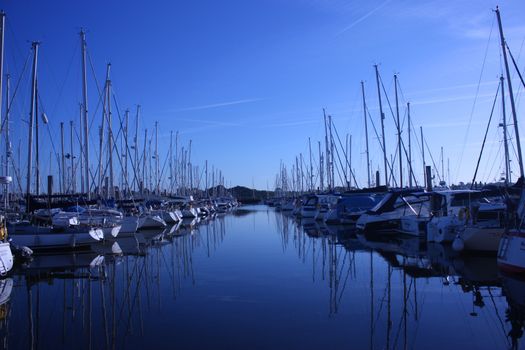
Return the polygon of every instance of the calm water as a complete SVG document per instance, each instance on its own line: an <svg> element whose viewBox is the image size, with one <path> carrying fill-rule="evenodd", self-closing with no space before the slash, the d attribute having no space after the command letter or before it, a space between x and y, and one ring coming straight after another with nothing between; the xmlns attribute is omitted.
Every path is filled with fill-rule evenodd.
<svg viewBox="0 0 525 350"><path fill-rule="evenodd" d="M119 349L170 348L189 349L212 348L245 349L395 349L432 349L455 348L496 349L511 348L514 342L518 348L525 348L521 336L525 313L525 283L500 276L494 257L459 258L440 245L421 247L417 239L373 241L336 227L328 227L310 222L300 222L264 206L255 206L234 214L227 214L194 226L186 225L170 235L159 235L155 232L93 248L93 252L63 255L38 256L26 267L21 267L1 285L0 332L2 347L14 349L38 348Z"/></svg>

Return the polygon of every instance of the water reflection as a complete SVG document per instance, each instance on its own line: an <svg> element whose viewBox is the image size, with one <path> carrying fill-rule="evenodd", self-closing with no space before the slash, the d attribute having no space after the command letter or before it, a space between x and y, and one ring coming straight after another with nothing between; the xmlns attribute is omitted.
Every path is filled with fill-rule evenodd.
<svg viewBox="0 0 525 350"><path fill-rule="evenodd" d="M421 326L437 329L443 328L442 322L450 322L436 313L433 298L446 298L445 303L455 304L458 294L470 296L470 305L461 301L457 315L463 319L452 322L462 323L471 335L485 340L476 329L479 323L473 318L481 318L489 324L490 335L499 338L493 341L496 347L518 348L525 324L525 281L501 275L495 256L460 255L449 246L436 243L427 243L418 238L391 235L357 234L355 230L346 226L332 226L310 219L299 219L281 212L276 222L282 238L283 249L293 248L301 261L311 263L312 281L320 278L328 288L328 312L331 317L339 312L342 303L354 304L352 293L345 293L351 284L365 283L363 272L368 274L369 305L368 309L369 331L369 348L418 348L418 333L431 334L428 330L422 330ZM452 332L443 332L449 339L442 345L470 345ZM450 313L451 320L457 316ZM459 328L453 332L462 332Z"/></svg>
<svg viewBox="0 0 525 350"><path fill-rule="evenodd" d="M403 349L464 347L485 349L522 347L525 309L525 282L498 272L495 256L460 256L447 246L428 244L412 238L359 235L344 226L327 226L313 220L300 220L260 206L245 208L236 214L223 214L211 219L181 222L178 226L118 239L94 246L89 251L67 254L41 254L18 266L11 277L0 281L0 339L2 348L27 349L50 348L110 349L133 348L298 348L304 349L335 348Z"/></svg>
<svg viewBox="0 0 525 350"><path fill-rule="evenodd" d="M3 341L2 348L27 348L32 349L57 347L68 348L101 349L138 347L129 336L137 336L147 344L144 338L148 328L145 313L161 310L164 303L176 299L186 281L195 284L193 257L195 250L205 246L208 256L212 254L225 236L223 219L200 222L196 220L185 222L162 231L143 231L133 236L120 238L92 246L89 252L38 254L18 266L12 278L0 280L0 330ZM15 314L10 312L9 302L14 283ZM15 323L15 327L7 326Z"/></svg>

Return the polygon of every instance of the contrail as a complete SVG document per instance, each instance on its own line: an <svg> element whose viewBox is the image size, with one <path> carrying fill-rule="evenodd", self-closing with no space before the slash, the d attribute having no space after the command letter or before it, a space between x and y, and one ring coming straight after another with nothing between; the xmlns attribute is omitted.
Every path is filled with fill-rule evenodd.
<svg viewBox="0 0 525 350"><path fill-rule="evenodd" d="M346 27L336 34L336 36L338 36L349 30L366 19L377 11L384 7L387 4L392 0L387 0L382 3L361 17L356 20Z"/></svg>
<svg viewBox="0 0 525 350"><path fill-rule="evenodd" d="M241 104L250 103L262 100L261 98L255 98L251 99L246 99L233 101L217 103L213 104L198 106L188 107L176 110L179 111L187 111L200 110L207 109L216 108L235 105Z"/></svg>

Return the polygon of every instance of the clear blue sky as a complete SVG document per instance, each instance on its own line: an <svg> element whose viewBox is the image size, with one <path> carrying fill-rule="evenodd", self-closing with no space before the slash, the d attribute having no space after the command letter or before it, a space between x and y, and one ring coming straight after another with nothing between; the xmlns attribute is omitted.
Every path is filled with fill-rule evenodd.
<svg viewBox="0 0 525 350"><path fill-rule="evenodd" d="M7 12L6 68L17 81L33 40L41 41L39 83L43 105L51 123L42 146L45 150L43 174L56 170L56 162L49 163L50 138L58 148L59 122L78 118L78 106L81 96L80 61L78 31L82 27L87 30L88 47L99 84L103 83L106 62L112 62L112 80L121 111L142 104L144 118L141 126L152 129L156 119L161 127L161 150L166 153L170 130L179 131L184 146L192 139L194 164L203 164L205 160L223 170L228 185L245 185L265 189L268 183L271 189L281 160L290 167L297 154L308 154L308 136L315 142L323 138L322 108L332 115L340 135L352 134L353 140L353 165L361 187L366 183L363 113L361 106L360 81L365 80L368 106L375 123L379 126L378 103L373 66L377 62L393 103L393 74L398 72L401 89L401 116L405 114L405 103L411 101L413 124L422 127L436 163L443 145L446 164L449 157L452 182L470 181L502 67L498 35L493 8L500 5L507 42L524 71L525 1L416 1L284 0L246 1L241 0L149 1L64 1L2 0L1 7ZM489 134L487 150L478 179L491 182L503 171L501 133L494 122ZM22 119L27 119L29 100L29 78L26 71L13 111L15 152L20 137L24 155L27 137ZM396 135L391 115L386 113L387 152L394 155ZM382 170L379 144L371 133L371 165ZM90 112L95 113L98 98L94 78L89 74ZM519 121L525 126L523 92L515 79ZM421 152L414 151L414 166L422 177ZM512 151L514 179L518 173L516 157ZM91 132L93 146L98 134L94 126ZM498 101L495 117L499 123L501 115ZM91 118L100 123L100 109Z"/></svg>

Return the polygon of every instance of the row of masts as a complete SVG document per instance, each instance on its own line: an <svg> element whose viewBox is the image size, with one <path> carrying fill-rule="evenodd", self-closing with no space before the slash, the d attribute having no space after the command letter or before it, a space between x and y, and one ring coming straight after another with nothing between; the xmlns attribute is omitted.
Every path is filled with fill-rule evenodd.
<svg viewBox="0 0 525 350"><path fill-rule="evenodd" d="M383 167L383 184L389 187L404 188L412 188L428 184L435 178L429 179L427 175L425 153L430 155L440 186L446 186L443 147L440 151L440 158L441 168L434 160L423 135L423 127L419 126L419 137L414 129L411 117L411 107L410 102L406 103L407 132L408 144L405 148L405 141L402 136L404 122L401 118L400 111L398 74L393 75L395 105L393 109L380 74L378 65L374 65L378 102L380 126L380 134L375 126L367 105L365 93L365 82L361 81L361 89L365 139L366 167L366 187L380 186L379 167L375 173L375 182L370 157L369 130L369 123L371 123L381 151ZM295 163L292 163L290 174L287 167L281 162L279 171L275 181L275 187L281 189L283 193L296 193L333 191L337 187L345 189L359 188L352 165L352 134L346 134L346 147L342 144L334 124L332 116L323 109L324 133L324 151L320 141L318 141L318 164L314 168L312 153L311 141L308 137L309 165L305 163L302 153L295 157ZM499 9L495 9L498 22L506 76L517 148L517 154L521 177L524 177L524 171L514 97L507 55L508 47L504 39ZM501 90L502 121L504 150L504 181L507 186L512 180L509 151L509 137L506 118L505 91L505 79L502 73L498 90ZM388 149L386 143L384 101L386 98L396 130L396 155L391 155L388 159ZM418 182L413 166L413 153L412 140L413 136L420 146L422 161L422 167L423 181ZM448 169L448 177L450 186L450 169ZM398 166L397 175L395 168L396 164ZM338 174L339 182L335 179ZM406 160L406 169L403 167ZM472 185L476 182L474 177Z"/></svg>
<svg viewBox="0 0 525 350"><path fill-rule="evenodd" d="M88 75L87 70L88 56L85 30L81 30L79 35L80 39L82 76L82 101L79 106L78 128L74 120L69 120L69 136L64 122L60 122L60 137L59 154L57 154L59 192L63 194L74 194L80 191L89 201L92 197L115 198L125 198L140 193L191 195L195 192L214 188L210 194L222 195L216 187L225 187L225 180L222 171L213 167L209 172L207 160L203 168L192 163L192 139L187 146L179 148L179 132L170 131L170 139L169 150L163 163L159 149L159 123L155 122L153 132L145 128L143 141L140 145L140 136L141 106L137 105L135 119L134 136L130 128L130 109L126 110L122 121L113 90L111 76L111 64L107 64L104 88L100 98L102 105L102 116L98 131L96 168L90 163L96 158L89 154L92 150L90 130L95 118L88 111ZM27 141L27 166L24 191L21 186L20 163L17 168L13 162L9 126L10 110L15 96L10 96L10 74L6 75L5 93L7 101L3 120L0 112L0 120L5 143L4 176L10 176L13 169L17 181L19 192L29 196L33 194L39 195L42 187L41 182L39 115L38 67L40 42L34 41L31 45L32 55L31 84ZM1 12L0 19L0 110L2 112L3 63L5 20L5 13ZM44 124L48 123L47 116L42 111L41 115ZM14 185L5 188L7 199L10 189ZM120 168L120 182L118 176Z"/></svg>

